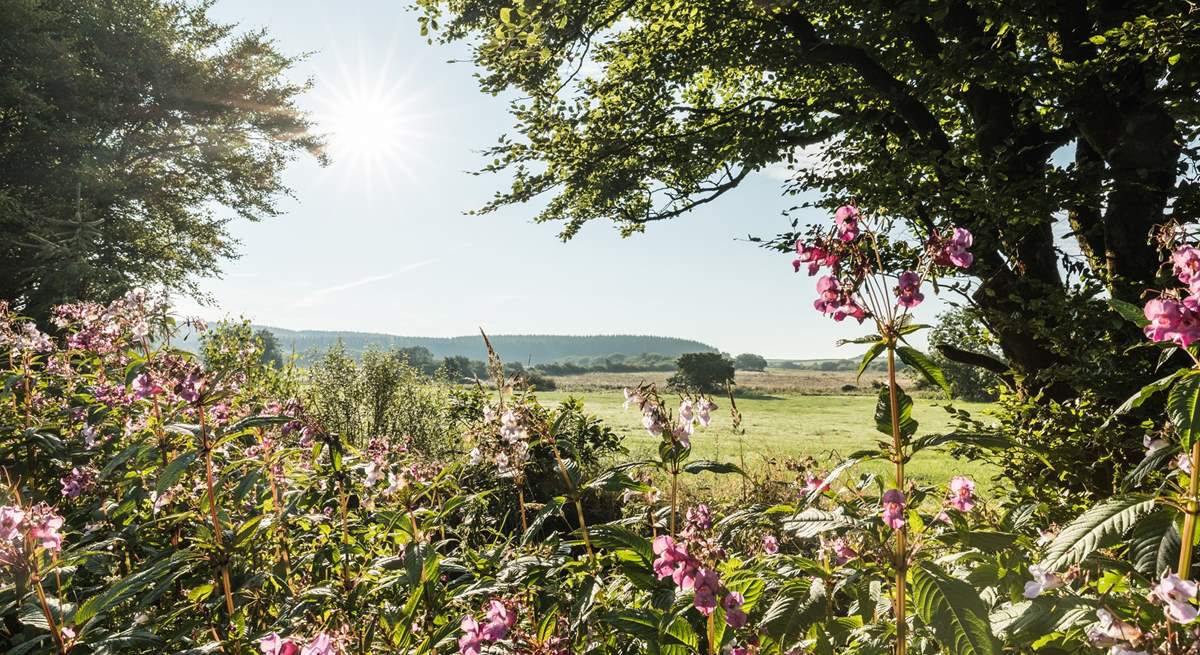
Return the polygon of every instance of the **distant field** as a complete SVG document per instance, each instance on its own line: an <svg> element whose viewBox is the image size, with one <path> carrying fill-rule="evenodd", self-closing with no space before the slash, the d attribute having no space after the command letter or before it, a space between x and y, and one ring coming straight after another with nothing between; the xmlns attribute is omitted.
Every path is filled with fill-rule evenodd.
<svg viewBox="0 0 1200 655"><path fill-rule="evenodd" d="M764 372L753 372L739 371L736 376L737 388L740 392L753 394L768 393L797 393L807 395L821 395L854 393L875 394L871 387L872 382L885 379L885 375L874 372L865 373L861 381L856 382L854 373L847 371L810 371L790 369L769 369ZM662 389L671 372L650 371L637 373L610 373L600 372L553 377L560 390L583 391L619 390L642 381L656 383ZM857 391L842 391L846 385L859 387Z"/></svg>
<svg viewBox="0 0 1200 655"><path fill-rule="evenodd" d="M743 435L733 432L727 398L719 399L712 426L695 435L693 457L739 463L758 474L777 479L792 479L783 467L785 461L810 456L830 467L854 451L873 447L883 436L874 429L873 416L876 394L864 376L865 389L852 395L839 392L841 385L853 383L853 373L789 371L747 375L739 373L739 388L757 392L735 400L743 418ZM594 374L558 377L559 391L537 393L543 403L555 403L571 395L582 399L588 412L597 415L622 435L633 459L653 457L658 442L643 430L637 410L623 410L622 388L642 380L660 382L666 379L666 373L627 374ZM908 477L943 484L954 474L967 474L986 486L994 471L980 463L955 460L943 452L927 451L918 455L906 468ZM913 416L920 422L919 434L942 432L952 427L941 400L916 398ZM953 405L986 420L989 404L957 402ZM700 479L696 491L736 493L740 487L735 483L723 483L733 488L711 489L712 479ZM891 480L890 465L882 462L863 465L867 469Z"/></svg>

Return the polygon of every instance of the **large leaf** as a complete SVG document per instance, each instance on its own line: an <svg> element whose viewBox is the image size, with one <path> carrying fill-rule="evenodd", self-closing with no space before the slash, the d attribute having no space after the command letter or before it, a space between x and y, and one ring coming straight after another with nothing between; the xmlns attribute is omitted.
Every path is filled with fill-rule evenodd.
<svg viewBox="0 0 1200 655"><path fill-rule="evenodd" d="M1085 512L1063 529L1051 544L1041 564L1047 571L1062 571L1074 564L1079 563L1104 544L1106 539L1127 532L1140 517L1152 511L1156 501L1151 497L1139 494L1109 497Z"/></svg>
<svg viewBox="0 0 1200 655"><path fill-rule="evenodd" d="M801 538L812 538L829 531L855 526L857 522L853 519L844 515L823 510L811 507L783 521L783 529Z"/></svg>
<svg viewBox="0 0 1200 655"><path fill-rule="evenodd" d="M918 617L932 629L934 634L946 653L953 655L991 655L1000 653L1000 644L992 633L987 610L978 592L967 583L951 576L930 562L923 562L911 570L912 585L911 589L912 601Z"/></svg>
<svg viewBox="0 0 1200 655"><path fill-rule="evenodd" d="M1151 513L1139 521L1131 533L1129 558L1138 572L1152 579L1157 579L1177 562L1181 541L1180 534L1175 520L1177 513L1167 509L1160 509Z"/></svg>
<svg viewBox="0 0 1200 655"><path fill-rule="evenodd" d="M861 380L861 377L868 367L883 351L886 347L886 343L882 341L876 341L870 346L864 355L858 367L856 377L856 383Z"/></svg>
<svg viewBox="0 0 1200 655"><path fill-rule="evenodd" d="M896 349L902 361L919 372L926 380L942 389L948 398L951 394L951 390L943 372L927 355L911 347L903 346Z"/></svg>
<svg viewBox="0 0 1200 655"><path fill-rule="evenodd" d="M705 472L709 472L717 474L725 474L732 473L745 474L737 465L730 463L719 462L711 460L697 460L688 463L682 467L682 471L686 473L696 474Z"/></svg>
<svg viewBox="0 0 1200 655"><path fill-rule="evenodd" d="M1170 375L1150 383L1143 387L1115 410L1113 416L1122 415L1139 407L1155 394L1164 390L1171 386L1178 377L1187 372L1187 369L1181 369Z"/></svg>
<svg viewBox="0 0 1200 655"><path fill-rule="evenodd" d="M913 406L912 399L897 385L896 390L898 403L898 413L901 436L909 437L916 433L918 422L911 417ZM892 423L890 395L886 384L880 390L875 412L876 429L887 436L892 436Z"/></svg>
<svg viewBox="0 0 1200 655"><path fill-rule="evenodd" d="M1139 327L1143 327L1149 324L1149 320L1146 317L1142 309L1131 303L1117 299L1110 299L1109 304L1117 313L1127 320Z"/></svg>
<svg viewBox="0 0 1200 655"><path fill-rule="evenodd" d="M1193 440L1200 431L1200 373L1190 371L1186 376L1182 377L1169 392L1167 403L1168 416L1176 428L1179 434L1181 447L1186 450L1190 447Z"/></svg>

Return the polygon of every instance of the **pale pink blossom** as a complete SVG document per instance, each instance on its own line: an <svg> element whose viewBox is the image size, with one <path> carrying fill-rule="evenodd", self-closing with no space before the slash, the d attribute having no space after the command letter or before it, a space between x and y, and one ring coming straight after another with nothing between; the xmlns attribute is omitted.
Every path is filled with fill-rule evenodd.
<svg viewBox="0 0 1200 655"><path fill-rule="evenodd" d="M0 541L11 541L17 539L21 534L21 529L24 523L25 513L20 507L12 506L4 506L0 508Z"/></svg>
<svg viewBox="0 0 1200 655"><path fill-rule="evenodd" d="M975 484L970 478L963 476L955 476L950 483L950 495L949 499L950 505L960 512L968 512L975 506Z"/></svg>
<svg viewBox="0 0 1200 655"><path fill-rule="evenodd" d="M898 282L898 286L896 290L898 305L908 308L914 308L920 304L924 299L924 295L920 292L921 278L917 273L910 271L905 271L899 275Z"/></svg>
<svg viewBox="0 0 1200 655"><path fill-rule="evenodd" d="M779 551L778 539L773 535L768 534L763 537L763 551L769 555L776 555Z"/></svg>
<svg viewBox="0 0 1200 655"><path fill-rule="evenodd" d="M734 629L740 629L746 625L748 618L742 607L744 603L744 598L742 593L731 591L726 594L722 600L722 606L725 611L725 619L727 624Z"/></svg>
<svg viewBox="0 0 1200 655"><path fill-rule="evenodd" d="M860 214L858 208L853 206L847 205L838 208L835 213L835 220L838 230L840 239L847 242L852 241L858 237L860 230L858 223L860 218Z"/></svg>
<svg viewBox="0 0 1200 655"><path fill-rule="evenodd" d="M1164 611L1168 620L1177 623L1189 623L1197 618L1197 609L1192 603L1197 597L1197 582L1183 579L1175 574L1169 574L1160 580L1152 590L1150 596L1151 600L1164 606Z"/></svg>
<svg viewBox="0 0 1200 655"><path fill-rule="evenodd" d="M1062 587L1065 584L1061 576L1056 573L1047 571L1041 565L1030 565L1029 571L1033 579L1024 585L1024 594L1025 598L1030 599L1036 598L1046 591L1048 591Z"/></svg>

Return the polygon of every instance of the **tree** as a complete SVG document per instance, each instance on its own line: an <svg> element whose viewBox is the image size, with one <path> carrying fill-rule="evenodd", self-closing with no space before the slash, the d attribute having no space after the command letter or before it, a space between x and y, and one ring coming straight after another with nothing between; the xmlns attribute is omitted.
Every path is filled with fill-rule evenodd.
<svg viewBox="0 0 1200 655"><path fill-rule="evenodd" d="M234 218L257 220L277 214L275 199L287 191L280 179L284 167L301 150L320 155L320 140L309 133L310 123L294 101L309 86L292 82L285 74L297 60L279 52L265 32L235 33L233 26L215 23L206 15L209 4L143 0L116 2L79 2L64 0L0 0L0 173L0 297L28 316L45 317L52 303L78 299L106 300L137 284L195 293L197 277L218 273L221 260L237 254L226 226Z"/></svg>
<svg viewBox="0 0 1200 655"><path fill-rule="evenodd" d="M261 348L260 361L265 365L272 366L278 368L282 367L284 362L284 356L282 352L277 338L274 333L265 328L260 328L255 334L255 340L257 340Z"/></svg>
<svg viewBox="0 0 1200 655"><path fill-rule="evenodd" d="M1068 397L1097 367L1087 360L1121 351L1139 334L1115 320L1101 296L1135 302L1155 278L1159 261L1149 232L1167 220L1194 218L1200 197L1196 180L1197 134L1200 119L1200 22L1186 1L1028 3L1015 0L924 2L801 0L721 0L673 3L650 0L575 0L533 5L492 0L421 0L425 28L444 41L471 39L484 92L515 91L511 107L517 133L489 150L486 171L510 173L512 185L480 210L484 212L546 196L536 220L561 222L566 240L592 220L609 220L628 235L729 194L754 172L786 163L794 174L788 190L823 192L809 204L829 209L855 198L862 207L879 208L923 238L957 224L975 233L974 287L957 286L976 303L1003 356L1022 386ZM1125 378L1146 376L1151 365L1143 359L1119 367ZM800 235L792 233L773 242L784 250Z"/></svg>
<svg viewBox="0 0 1200 655"><path fill-rule="evenodd" d="M735 375L734 362L726 355L719 353L687 353L677 359L677 372L668 381L668 386L677 389L695 392L712 393L720 393L725 391L728 385L733 384Z"/></svg>
<svg viewBox="0 0 1200 655"><path fill-rule="evenodd" d="M734 361L735 368L738 370L757 371L764 371L768 366L768 361L760 355L749 353L738 354Z"/></svg>

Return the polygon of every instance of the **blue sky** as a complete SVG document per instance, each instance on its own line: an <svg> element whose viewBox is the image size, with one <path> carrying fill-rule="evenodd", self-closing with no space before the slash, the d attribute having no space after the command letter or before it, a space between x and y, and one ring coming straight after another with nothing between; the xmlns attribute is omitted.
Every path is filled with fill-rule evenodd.
<svg viewBox="0 0 1200 655"><path fill-rule="evenodd" d="M446 63L470 58L466 47L429 46L418 32L416 14L394 0L353 2L220 0L212 11L214 17L251 29L265 26L286 53L312 53L293 73L299 79L311 77L317 86L302 101L330 135L335 162L323 169L308 157L298 160L285 174L296 198L281 200L282 216L258 224L235 222L231 231L241 243L242 258L226 264L224 277L202 283L217 305L204 307L181 301L179 310L210 319L244 315L260 323L295 329L358 330L422 336L450 336L475 333L480 325L491 333L648 334L695 338L732 353L755 352L770 357L846 357L855 353L835 346L834 341L866 332L852 323L835 324L812 310L815 280L792 272L789 258L743 241L747 234L770 236L789 228L781 210L798 203L781 195L781 171L768 171L747 180L742 188L686 217L650 226L646 233L623 239L611 224L595 222L569 243L557 240L558 224L533 224L534 207L512 207L488 216L466 216L462 212L483 205L504 182L503 177L470 175L483 161L478 152L511 127L504 100L478 92L471 63ZM927 301L916 314L931 321L939 304ZM815 211L801 220L829 220Z"/></svg>

